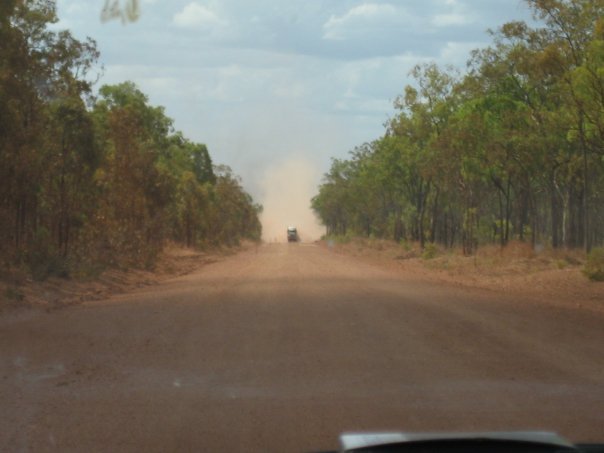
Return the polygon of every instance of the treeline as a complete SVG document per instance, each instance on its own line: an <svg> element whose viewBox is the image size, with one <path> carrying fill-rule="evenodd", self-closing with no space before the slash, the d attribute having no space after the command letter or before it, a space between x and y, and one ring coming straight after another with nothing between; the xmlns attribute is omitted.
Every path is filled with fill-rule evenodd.
<svg viewBox="0 0 604 453"><path fill-rule="evenodd" d="M79 41L67 31L51 31L47 25L56 22L55 2L48 0L25 1L13 0L0 3L0 256L4 267L26 264L35 276L42 278L51 273L66 274L86 263L96 266L120 265L151 266L167 239L191 246L234 245L242 238L259 239L261 228L258 218L260 208L242 188L239 180L228 167L214 166L205 145L191 142L174 130L172 120L166 116L162 107L151 106L146 96L131 82L102 87L96 96L91 89L99 53L93 40Z"/></svg>
<svg viewBox="0 0 604 453"><path fill-rule="evenodd" d="M465 253L471 254L480 243L505 243L515 239L542 246L590 248L604 241L604 0L526 0L538 25L533 27L523 22L508 23L492 34L492 45L472 52L465 74L431 64L419 65L411 72L416 82L395 100L396 115L388 122L383 137L355 149L348 160L334 160L312 205L330 234L356 234L401 240L438 243L447 246L462 245Z"/></svg>

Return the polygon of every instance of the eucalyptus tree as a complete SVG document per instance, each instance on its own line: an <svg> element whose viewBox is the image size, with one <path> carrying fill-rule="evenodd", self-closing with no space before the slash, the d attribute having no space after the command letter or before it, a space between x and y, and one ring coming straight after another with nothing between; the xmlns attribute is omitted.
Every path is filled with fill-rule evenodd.
<svg viewBox="0 0 604 453"><path fill-rule="evenodd" d="M0 119L3 132L0 136L0 158L3 163L0 172L0 249L6 257L25 257L29 261L35 261L35 256L58 253L64 257L68 254L72 236L81 225L88 210L86 197L90 196L91 174L97 162L96 150L92 143L92 128L85 105L86 98L90 96L93 80L88 77L94 68L99 55L94 40L77 41L68 31L53 31L48 26L57 21L55 3L49 0L3 1L0 28Z"/></svg>
<svg viewBox="0 0 604 453"><path fill-rule="evenodd" d="M358 231L360 217L365 231L397 240L403 237L419 241L422 246L429 240L451 245L458 240L466 253L472 253L480 242L497 241L503 246L511 239L530 240L533 245L550 242L553 247L590 247L593 241L602 242L604 238L604 158L604 0L526 0L535 17L535 23L513 22L504 24L492 34L493 44L472 52L467 73L461 78L452 70L443 70L432 64L417 65L411 73L415 80L395 102L397 113L387 126L384 136L376 140L362 153L355 152L350 160L335 161L313 202L314 209L333 232L343 233L353 224Z"/></svg>
<svg viewBox="0 0 604 453"><path fill-rule="evenodd" d="M442 188L441 180L444 175L437 170L439 158L443 151L441 138L446 129L450 118L455 109L457 101L454 89L457 83L457 73L451 68L442 69L433 64L417 65L410 73L418 87L406 86L404 94L395 100L395 107L401 112L391 122L385 135L398 136L404 141L403 150L407 176L408 198L415 210L414 239L419 240L422 247L425 243L428 230L431 241L435 240L440 199ZM427 215L431 215L432 221L426 222Z"/></svg>
<svg viewBox="0 0 604 453"><path fill-rule="evenodd" d="M547 58L546 74L560 74L568 98L566 103L568 124L566 128L568 140L581 161L580 219L576 226L578 239L582 239L585 250L590 250L595 233L590 217L592 209L591 197L594 190L591 183L601 169L602 140L597 139L598 134L593 133L601 119L602 100L597 96L602 94L602 61L596 48L601 47L602 31L602 18L604 14L604 0L526 0L537 18L545 22L546 26L547 44L542 51ZM601 166L596 170L591 170L593 164Z"/></svg>

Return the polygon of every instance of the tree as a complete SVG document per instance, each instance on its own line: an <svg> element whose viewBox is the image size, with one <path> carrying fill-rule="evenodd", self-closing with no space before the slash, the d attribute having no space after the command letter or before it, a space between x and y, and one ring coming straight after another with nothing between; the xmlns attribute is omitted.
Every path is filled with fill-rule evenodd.
<svg viewBox="0 0 604 453"><path fill-rule="evenodd" d="M94 165L94 147L90 145L91 129L82 99L90 93L91 83L85 78L99 56L93 40L77 41L68 31L56 32L48 30L47 25L57 21L54 2L38 0L25 2L4 2L0 38L4 44L0 50L0 116L3 132L0 137L0 157L3 162L0 178L0 216L3 220L0 224L0 249L5 257L38 257L40 248L47 249L43 255L49 255L51 249L57 249L62 256L67 256L71 234L81 215L81 208L75 200L79 193L86 193L89 180L84 174Z"/></svg>
<svg viewBox="0 0 604 453"><path fill-rule="evenodd" d="M229 170L217 176L207 146L189 141L174 128L163 107L150 105L148 97L131 82L103 86L95 99L92 90L95 80L90 77L100 54L93 39L77 40L67 31L53 31L47 26L57 21L54 0L11 1L0 3L0 132L0 260L4 266L25 265L37 279L51 274L68 275L70 270L109 265L152 267L167 238L179 241L189 246L235 244L242 238L259 239L261 228L257 217L261 209L242 188L239 180Z"/></svg>
<svg viewBox="0 0 604 453"><path fill-rule="evenodd" d="M467 73L462 77L450 69L443 70L432 64L417 65L411 73L416 80L395 101L396 115L388 124L384 135L360 151L354 150L349 160L335 161L313 201L313 207L331 233L349 232L415 240L423 246L427 240L450 246L460 242L466 254L473 253L478 244L497 241L503 248L511 239L530 240L534 246L548 242L554 247L583 247L588 250L592 244L604 242L604 203L604 87L604 3L600 0L527 0L539 25L532 27L523 22L509 22L492 34L493 45L472 52Z"/></svg>

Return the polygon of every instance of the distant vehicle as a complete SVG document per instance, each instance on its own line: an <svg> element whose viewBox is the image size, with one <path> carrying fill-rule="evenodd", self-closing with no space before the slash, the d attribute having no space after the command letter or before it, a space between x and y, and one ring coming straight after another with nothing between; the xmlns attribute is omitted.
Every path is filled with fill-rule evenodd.
<svg viewBox="0 0 604 453"><path fill-rule="evenodd" d="M288 242L298 242L299 240L299 238L296 227L292 226L289 226L287 230L287 236Z"/></svg>

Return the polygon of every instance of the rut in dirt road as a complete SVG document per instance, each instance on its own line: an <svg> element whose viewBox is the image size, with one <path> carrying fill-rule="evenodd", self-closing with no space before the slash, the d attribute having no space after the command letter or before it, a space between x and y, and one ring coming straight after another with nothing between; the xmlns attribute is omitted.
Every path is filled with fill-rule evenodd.
<svg viewBox="0 0 604 453"><path fill-rule="evenodd" d="M361 263L312 244L272 244L234 256L158 286L105 300L50 313L30 312L5 315L0 320L0 451L308 451L335 448L339 432L359 430L553 430L575 441L601 440L604 423L604 320L601 314L505 297L496 293L421 282Z"/></svg>

